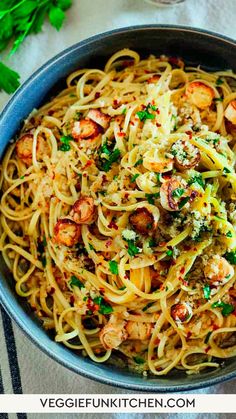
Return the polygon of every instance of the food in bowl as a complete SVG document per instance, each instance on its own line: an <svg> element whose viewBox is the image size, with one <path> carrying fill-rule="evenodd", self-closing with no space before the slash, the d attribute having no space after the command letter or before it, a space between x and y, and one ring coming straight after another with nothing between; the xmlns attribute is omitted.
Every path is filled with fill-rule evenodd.
<svg viewBox="0 0 236 419"><path fill-rule="evenodd" d="M186 67L182 59L163 56L143 59L134 51L125 49L114 54L108 61L104 69L78 69L67 78L67 87L49 102L29 116L16 140L8 147L1 165L1 253L16 282L16 292L28 301L45 328L55 330L55 340L77 351L97 362L106 362L113 352L120 354L130 369L145 374L165 375L174 369L180 369L191 375L209 367L218 368L223 359L236 355L235 339L236 325L235 307L236 297L235 273L236 255L236 239L235 226L236 204L235 142L236 136L236 101L235 74L231 71L206 72L200 68Z"/></svg>

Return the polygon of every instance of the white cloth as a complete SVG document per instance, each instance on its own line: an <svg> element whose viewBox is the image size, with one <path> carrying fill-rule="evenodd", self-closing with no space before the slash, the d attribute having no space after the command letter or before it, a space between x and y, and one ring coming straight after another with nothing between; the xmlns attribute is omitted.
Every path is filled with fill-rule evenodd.
<svg viewBox="0 0 236 419"><path fill-rule="evenodd" d="M236 17L236 0L187 0L181 5L172 8L162 9L148 4L141 0L74 0L73 6L67 13L67 19L60 32L55 31L47 22L44 26L41 34L28 37L18 52L8 60L9 64L22 75L22 82L45 62L59 52L73 44L92 35L112 29L132 25L154 23L161 23L187 25L215 31L236 39L235 21ZM84 378L64 368L48 357L30 342L14 324L14 332L18 357L22 388L23 393L128 393L128 391L105 385ZM10 373L8 355L3 330L1 316L0 317L0 359L2 371L2 379L5 393L14 393ZM236 380L227 383L198 391L202 393L236 393ZM6 93L0 93L0 108L4 106L8 99ZM38 417L32 414L27 416L32 419ZM136 418L141 419L142 415L136 414ZM75 415L68 415L68 417L78 417ZM200 416L205 419L208 415ZM118 419L120 415L113 415ZM195 418L201 417L194 414ZM16 415L10 415L13 419ZM160 418L167 415L159 415ZM88 415L92 418L95 415Z"/></svg>

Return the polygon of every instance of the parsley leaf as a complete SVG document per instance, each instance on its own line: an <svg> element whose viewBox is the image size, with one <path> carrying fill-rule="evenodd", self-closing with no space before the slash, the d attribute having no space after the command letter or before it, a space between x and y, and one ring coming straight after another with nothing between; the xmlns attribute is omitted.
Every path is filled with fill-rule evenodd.
<svg viewBox="0 0 236 419"><path fill-rule="evenodd" d="M132 176L131 179L131 183L134 183L140 174L136 174Z"/></svg>
<svg viewBox="0 0 236 419"><path fill-rule="evenodd" d="M136 357L133 357L133 359L137 364L141 364L145 363L145 360L142 358L138 356L134 356Z"/></svg>
<svg viewBox="0 0 236 419"><path fill-rule="evenodd" d="M172 191L172 197L181 197L184 193L184 189L182 188L176 188L176 189Z"/></svg>
<svg viewBox="0 0 236 419"><path fill-rule="evenodd" d="M212 308L218 308L216 307L222 308L222 315L226 317L227 316L233 312L234 310L234 306L232 304L228 304L221 301L218 301L212 304Z"/></svg>
<svg viewBox="0 0 236 419"><path fill-rule="evenodd" d="M158 192L159 193L150 194L146 193L145 196L147 199L148 203L154 205L155 201L153 200L160 197L160 193Z"/></svg>
<svg viewBox="0 0 236 419"><path fill-rule="evenodd" d="M93 300L95 304L98 304L100 308L98 309L99 313L104 314L109 314L113 312L113 309L111 305L105 301L103 297L99 296L100 297L95 297Z"/></svg>
<svg viewBox="0 0 236 419"><path fill-rule="evenodd" d="M231 264L236 265L236 250L228 252L227 251L224 255L224 256Z"/></svg>
<svg viewBox="0 0 236 419"><path fill-rule="evenodd" d="M155 115L149 112L149 108L150 109L156 110L156 108L150 104L148 104L144 110L137 112L137 116L139 117L140 121L146 121L148 119L155 119Z"/></svg>
<svg viewBox="0 0 236 419"><path fill-rule="evenodd" d="M194 183L198 183L203 189L205 185L205 181L203 179L201 174L198 175L194 176L189 179L187 183L189 184L187 185L190 185Z"/></svg>
<svg viewBox="0 0 236 419"><path fill-rule="evenodd" d="M106 172L108 172L110 169L113 163L117 161L120 157L120 151L119 149L115 149L110 155L108 160L105 161L103 165L103 170Z"/></svg>
<svg viewBox="0 0 236 419"><path fill-rule="evenodd" d="M79 289L84 288L85 288L84 284L75 276L73 275L70 280L69 283L72 286L77 286Z"/></svg>
<svg viewBox="0 0 236 419"><path fill-rule="evenodd" d="M203 288L204 298L208 300L209 299L210 299L211 290L209 284L205 285Z"/></svg>
<svg viewBox="0 0 236 419"><path fill-rule="evenodd" d="M180 210L181 209L187 204L187 203L190 199L190 197L186 197L182 199L178 206Z"/></svg>
<svg viewBox="0 0 236 419"><path fill-rule="evenodd" d="M142 164L143 163L143 159L141 157L134 165L134 167L136 167Z"/></svg>
<svg viewBox="0 0 236 419"><path fill-rule="evenodd" d="M127 240L128 246L128 254L133 257L134 256L139 253L139 249L135 244L133 240Z"/></svg>
<svg viewBox="0 0 236 419"><path fill-rule="evenodd" d="M118 263L116 261L112 260L110 261L109 262L109 268L112 274L118 275Z"/></svg>
<svg viewBox="0 0 236 419"><path fill-rule="evenodd" d="M216 81L216 85L219 86L223 84L224 82L219 76Z"/></svg>
<svg viewBox="0 0 236 419"><path fill-rule="evenodd" d="M0 62L0 89L4 90L6 93L10 94L14 92L19 86L20 84L19 80L20 76L19 74L3 64L4 63Z"/></svg>
<svg viewBox="0 0 236 419"><path fill-rule="evenodd" d="M49 12L49 18L51 25L57 29L58 31L61 29L63 22L65 18L65 14L61 8L56 6L52 5Z"/></svg>
<svg viewBox="0 0 236 419"><path fill-rule="evenodd" d="M143 307L145 308L142 309L143 312L147 311L149 307L151 307L154 303L155 302L150 302L146 304L147 305Z"/></svg>

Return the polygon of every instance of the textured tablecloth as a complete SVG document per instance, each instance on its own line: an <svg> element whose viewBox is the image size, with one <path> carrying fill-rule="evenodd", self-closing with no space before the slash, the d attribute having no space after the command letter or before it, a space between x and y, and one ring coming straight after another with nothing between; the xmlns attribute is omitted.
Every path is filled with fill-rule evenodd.
<svg viewBox="0 0 236 419"><path fill-rule="evenodd" d="M23 81L45 62L59 52L69 46L92 35L115 28L138 24L159 23L188 25L215 31L236 39L235 21L236 17L236 0L188 0L182 5L167 9L160 9L146 3L142 0L74 0L74 6L68 11L67 20L61 32L56 32L49 24L45 24L42 33L28 38L18 53L9 60L9 64L20 73ZM0 392L11 393L111 393L128 393L128 391L97 383L69 371L49 358L30 342L15 324L14 325L4 312L0 316ZM198 393L236 393L236 380L227 383L202 390ZM9 98L6 94L0 93L0 107L4 106ZM207 418L208 415L197 415L193 418ZM40 416L31 414L26 416L32 419ZM63 418L72 417L77 417L77 415L64 415ZM141 419L143 415L135 414L136 419ZM94 414L80 415L93 418ZM104 415L117 418L121 415ZM161 418L173 415L157 415ZM14 418L17 416L12 414L8 418ZM60 417L53 413L52 417ZM125 419L130 415L122 415ZM222 418L227 415L217 415Z"/></svg>

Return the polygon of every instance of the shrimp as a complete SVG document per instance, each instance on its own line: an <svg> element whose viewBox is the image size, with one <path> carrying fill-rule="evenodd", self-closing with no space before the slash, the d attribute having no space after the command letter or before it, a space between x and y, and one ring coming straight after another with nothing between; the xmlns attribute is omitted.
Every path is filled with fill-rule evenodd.
<svg viewBox="0 0 236 419"><path fill-rule="evenodd" d="M93 139L97 137L101 131L99 126L93 121L90 119L82 119L79 121L75 121L72 130L72 136L75 140L79 141L80 140L89 140Z"/></svg>
<svg viewBox="0 0 236 419"><path fill-rule="evenodd" d="M54 228L54 239L56 243L64 245L68 247L72 247L73 246L78 242L81 235L81 230L79 225L72 220L71 219L63 218L65 219L60 219L56 224Z"/></svg>
<svg viewBox="0 0 236 419"><path fill-rule="evenodd" d="M209 280L212 285L223 285L227 282L233 277L234 273L234 269L224 257L218 255L214 255L209 259L207 264L204 269L204 273L205 277Z"/></svg>
<svg viewBox="0 0 236 419"><path fill-rule="evenodd" d="M162 156L149 157L149 152L147 152L144 157L143 160L143 166L147 169L158 173L162 173L170 171L173 169L173 158L170 158Z"/></svg>
<svg viewBox="0 0 236 419"><path fill-rule="evenodd" d="M111 117L108 115L104 114L104 113L97 109L92 109L88 112L87 117L89 118L97 124L101 126L102 128L106 129L108 128Z"/></svg>
<svg viewBox="0 0 236 419"><path fill-rule="evenodd" d="M224 112L224 114L225 118L229 121L234 125L236 125L236 100L234 100L230 102Z"/></svg>
<svg viewBox="0 0 236 419"><path fill-rule="evenodd" d="M146 235L151 231L153 230L154 224L154 218L152 214L144 207L142 208L137 208L129 217L129 221L130 223L136 231L144 235Z"/></svg>
<svg viewBox="0 0 236 419"><path fill-rule="evenodd" d="M116 349L120 346L123 341L127 339L128 335L127 331L125 329L126 321L119 319L116 315L112 315L109 320L107 324L104 326L100 332L99 337L102 344L104 348L108 350L111 349Z"/></svg>
<svg viewBox="0 0 236 419"><path fill-rule="evenodd" d="M94 220L95 207L93 198L88 196L83 196L75 202L70 212L70 215L77 224L91 224Z"/></svg>
<svg viewBox="0 0 236 419"><path fill-rule="evenodd" d="M185 94L191 103L201 109L204 109L210 106L211 106L213 100L215 96L214 90L209 86L201 82L194 81L196 82L192 82L187 85Z"/></svg>
<svg viewBox="0 0 236 419"><path fill-rule="evenodd" d="M19 159L21 160L28 166L32 164L33 142L33 138L34 138L32 133L27 133L20 137L20 138L16 143L16 153ZM36 157L40 160L42 160L43 156L49 152L49 147L47 143L42 136L38 135L37 139L36 150Z"/></svg>
<svg viewBox="0 0 236 419"><path fill-rule="evenodd" d="M189 141L179 140L171 146L171 154L173 154L174 158L175 166L181 171L190 169L195 167L200 161L201 157L200 152L196 146L192 145Z"/></svg>
<svg viewBox="0 0 236 419"><path fill-rule="evenodd" d="M190 191L188 190L186 182L184 180L180 180L176 177L171 177L171 178L162 183L162 185L160 189L160 201L163 208L169 211L179 211L182 207L184 202L188 203L187 202L190 198ZM188 198L187 200L185 199Z"/></svg>
<svg viewBox="0 0 236 419"><path fill-rule="evenodd" d="M146 323L130 321L126 321L120 318L116 315L112 315L110 319L106 325L102 329L99 336L101 342L105 349L117 349L121 345L123 341L128 340L145 340L149 338L151 334L153 327L153 323Z"/></svg>
<svg viewBox="0 0 236 419"><path fill-rule="evenodd" d="M171 316L178 324L178 322L181 323L188 322L191 318L193 313L192 312L192 308L190 304L188 303L182 302L184 303L180 303L174 304L171 308Z"/></svg>

